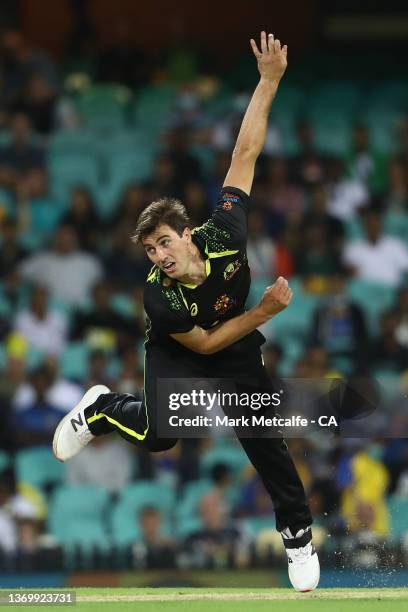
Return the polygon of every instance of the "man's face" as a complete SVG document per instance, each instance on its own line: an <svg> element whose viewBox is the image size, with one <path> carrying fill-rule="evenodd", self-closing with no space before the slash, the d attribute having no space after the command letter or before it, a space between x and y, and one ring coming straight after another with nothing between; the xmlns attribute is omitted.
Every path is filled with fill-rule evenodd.
<svg viewBox="0 0 408 612"><path fill-rule="evenodd" d="M176 231L167 225L164 224L159 226L154 232L143 239L142 243L151 262L156 265L162 270L171 278L178 279L186 275L191 255L190 251L191 239L191 230L186 227L181 236L178 235Z"/></svg>

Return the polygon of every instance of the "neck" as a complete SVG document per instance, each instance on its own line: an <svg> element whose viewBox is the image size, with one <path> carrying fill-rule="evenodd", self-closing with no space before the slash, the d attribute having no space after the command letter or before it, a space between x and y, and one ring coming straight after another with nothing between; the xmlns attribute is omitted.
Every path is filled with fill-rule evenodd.
<svg viewBox="0 0 408 612"><path fill-rule="evenodd" d="M186 274L178 279L181 283L199 285L203 283L206 279L206 270L205 261L196 245L193 243L191 243L190 252L190 257L188 265Z"/></svg>

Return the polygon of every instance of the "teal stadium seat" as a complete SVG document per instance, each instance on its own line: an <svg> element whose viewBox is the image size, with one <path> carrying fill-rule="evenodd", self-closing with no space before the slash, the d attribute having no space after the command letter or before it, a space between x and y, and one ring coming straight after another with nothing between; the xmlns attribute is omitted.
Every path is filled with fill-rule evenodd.
<svg viewBox="0 0 408 612"><path fill-rule="evenodd" d="M101 487L90 485L79 485L75 486L62 486L57 489L51 499L48 521L48 531L61 542L64 547L69 548L76 545L85 550L95 546L104 550L110 546L110 540L105 522L110 502L108 492Z"/></svg>
<svg viewBox="0 0 408 612"><path fill-rule="evenodd" d="M65 154L50 156L49 163L50 180L52 193L58 201L64 203L68 200L70 192L73 188L80 186L88 188L93 194L97 189L100 177L98 160L94 157L89 156L81 153L82 154Z"/></svg>
<svg viewBox="0 0 408 612"><path fill-rule="evenodd" d="M332 155L341 157L345 157L350 149L352 138L352 124L351 120L346 114L341 111L327 111L323 113L317 113L313 112L309 117L314 134L314 142L318 151L327 155Z"/></svg>
<svg viewBox="0 0 408 612"><path fill-rule="evenodd" d="M86 126L93 129L104 130L112 130L121 128L125 125L127 108L131 100L131 93L129 89L123 86L112 84L98 84L85 91L76 101L76 106L81 118Z"/></svg>
<svg viewBox="0 0 408 612"><path fill-rule="evenodd" d="M200 501L204 495L212 490L214 486L212 482L205 478L186 484L181 495L181 497L176 507L175 518L175 526L178 538L184 538L196 531L202 528L202 522L199 513L199 507Z"/></svg>
<svg viewBox="0 0 408 612"><path fill-rule="evenodd" d="M10 466L11 460L9 454L5 452L1 451L0 452L0 472L1 472L6 469Z"/></svg>
<svg viewBox="0 0 408 612"><path fill-rule="evenodd" d="M357 279L353 279L348 282L347 291L349 297L359 305L365 312L369 329L373 335L377 332L381 313L388 309L393 305L395 297L395 289L387 285Z"/></svg>
<svg viewBox="0 0 408 612"><path fill-rule="evenodd" d="M72 379L81 381L87 376L88 366L89 348L85 342L77 341L68 344L64 350L60 358L61 375L71 380Z"/></svg>
<svg viewBox="0 0 408 612"><path fill-rule="evenodd" d="M325 113L339 113L352 119L360 109L363 98L363 93L361 87L353 81L336 80L334 81L325 80L316 84L311 90L307 97L308 109L308 114L324 116Z"/></svg>
<svg viewBox="0 0 408 612"><path fill-rule="evenodd" d="M399 541L403 535L408 532L408 524L407 520L408 514L408 498L406 497L394 495L388 499L388 508L390 515L390 521L391 539L394 541Z"/></svg>
<svg viewBox="0 0 408 612"><path fill-rule="evenodd" d="M227 465L231 472L233 478L235 479L239 478L240 473L248 466L248 458L240 446L227 446L224 448L220 447L208 450L202 457L200 463L200 469L201 477L208 480L211 476L211 471L214 467L216 465L221 463Z"/></svg>
<svg viewBox="0 0 408 612"><path fill-rule="evenodd" d="M18 451L15 462L17 481L29 484L43 489L49 485L53 485L60 484L64 477L65 469L65 465L56 460L50 447L36 447Z"/></svg>
<svg viewBox="0 0 408 612"><path fill-rule="evenodd" d="M134 101L132 114L134 125L147 129L154 135L162 131L168 127L176 109L177 94L176 90L173 86L165 84L166 85L149 85L142 89Z"/></svg>
<svg viewBox="0 0 408 612"><path fill-rule="evenodd" d="M127 487L122 493L111 515L111 524L112 536L116 544L123 545L129 544L135 541L140 535L138 523L138 515L146 506L152 506L158 509L160 513L162 521L162 529L163 533L169 535L171 532L171 526L170 521L172 516L175 503L175 495L173 490L169 486L152 481L140 481Z"/></svg>
<svg viewBox="0 0 408 612"><path fill-rule="evenodd" d="M85 128L75 130L62 130L54 132L50 135L49 144L49 154L51 158L61 155L94 155L97 150L99 138L97 134Z"/></svg>

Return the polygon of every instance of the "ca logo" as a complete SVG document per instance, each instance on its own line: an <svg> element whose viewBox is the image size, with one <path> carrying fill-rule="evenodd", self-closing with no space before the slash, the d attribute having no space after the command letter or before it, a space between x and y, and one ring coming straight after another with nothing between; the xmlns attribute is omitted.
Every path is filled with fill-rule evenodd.
<svg viewBox="0 0 408 612"><path fill-rule="evenodd" d="M198 307L196 303L193 303L190 307L190 312L191 316L195 317L197 315L198 311Z"/></svg>

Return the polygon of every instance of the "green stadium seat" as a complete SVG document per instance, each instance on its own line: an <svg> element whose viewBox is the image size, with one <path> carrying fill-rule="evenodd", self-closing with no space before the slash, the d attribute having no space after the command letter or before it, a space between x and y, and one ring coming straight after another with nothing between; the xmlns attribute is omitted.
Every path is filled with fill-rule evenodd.
<svg viewBox="0 0 408 612"><path fill-rule="evenodd" d="M175 509L175 525L178 537L184 538L202 527L202 522L199 515L199 505L200 501L204 495L212 490L214 486L212 482L206 478L191 482L185 485L180 500Z"/></svg>
<svg viewBox="0 0 408 612"><path fill-rule="evenodd" d="M403 535L408 532L408 523L407 519L408 515L408 498L395 495L389 498L387 502L390 518L390 530L391 539L395 541L400 540Z"/></svg>
<svg viewBox="0 0 408 612"><path fill-rule="evenodd" d="M156 86L152 85L142 89L134 102L132 115L134 124L148 130L153 134L160 132L168 126L175 110L177 97L177 93L175 88L169 85L160 85Z"/></svg>
<svg viewBox="0 0 408 612"><path fill-rule="evenodd" d="M49 166L51 187L52 193L59 201L64 202L68 199L70 191L77 186L85 187L95 192L97 188L99 180L99 165L96 159L85 154L60 154L62 155L51 156L49 160Z"/></svg>
<svg viewBox="0 0 408 612"><path fill-rule="evenodd" d="M215 465L219 464L219 463L227 465L232 474L233 478L238 478L241 472L248 464L248 459L241 447L227 447L223 448L217 448L208 450L202 457L200 463L200 469L201 477L208 480L211 476L211 472Z"/></svg>
<svg viewBox="0 0 408 612"><path fill-rule="evenodd" d="M60 483L63 479L65 471L65 465L57 461L54 456L50 447L38 447L36 448L31 448L19 451L16 456L16 474L18 482L23 482L33 486L43 488L49 485L54 485Z"/></svg>
<svg viewBox="0 0 408 612"><path fill-rule="evenodd" d="M77 109L86 126L93 129L104 130L110 130L122 128L126 121L126 111L131 99L131 92L126 87L112 84L98 84L85 91L76 101Z"/></svg>
<svg viewBox="0 0 408 612"><path fill-rule="evenodd" d="M61 356L60 359L61 374L65 377L81 381L86 376L88 368L88 364L89 350L85 342L76 341L78 342L72 342L66 347Z"/></svg>
<svg viewBox="0 0 408 612"><path fill-rule="evenodd" d="M89 485L79 485L75 486L62 486L57 489L51 499L48 521L48 531L58 539L66 547L76 545L84 549L95 547L106 549L110 544L110 540L105 522L110 501L108 492L100 487Z"/></svg>
<svg viewBox="0 0 408 612"><path fill-rule="evenodd" d="M163 484L152 481L140 481L129 486L123 491L121 496L112 513L111 520L112 537L117 544L122 545L128 544L137 539L140 535L138 520L138 515L145 507L150 506L157 508L161 516L163 533L169 535L171 531L170 522L175 502L175 496L174 492L170 487Z"/></svg>
<svg viewBox="0 0 408 612"><path fill-rule="evenodd" d="M324 113L310 114L309 119L311 123L314 134L314 140L317 150L324 154L344 157L348 152L351 145L352 125L350 120L343 112L331 112L326 110Z"/></svg>
<svg viewBox="0 0 408 612"><path fill-rule="evenodd" d="M49 146L49 154L51 158L61 155L93 155L97 149L99 137L93 132L83 128L84 129L72 130L63 130L54 132L50 135Z"/></svg>
<svg viewBox="0 0 408 612"><path fill-rule="evenodd" d="M373 334L378 330L378 324L381 313L388 309L393 305L396 291L393 287L379 283L375 283L363 280L353 279L348 282L347 291L350 298L362 307L366 315L369 328Z"/></svg>
<svg viewBox="0 0 408 612"><path fill-rule="evenodd" d="M359 85L352 81L343 81L339 80L331 81L326 80L317 84L311 90L307 97L308 107L308 114L324 116L327 113L340 113L344 116L352 118L359 111L363 96L362 91Z"/></svg>
<svg viewBox="0 0 408 612"><path fill-rule="evenodd" d="M395 236L403 240L408 245L408 215L406 212L400 211L399 212L387 211L384 216L384 233Z"/></svg>
<svg viewBox="0 0 408 612"><path fill-rule="evenodd" d="M396 136L397 128L404 116L404 112L390 108L372 108L366 110L361 120L367 127L369 134L370 142L373 148L381 153L391 153L395 151L396 147Z"/></svg>
<svg viewBox="0 0 408 612"><path fill-rule="evenodd" d="M408 107L408 84L406 79L388 79L386 80L375 83L368 99L369 107L371 109L381 109L387 112L394 110L402 112L405 112Z"/></svg>
<svg viewBox="0 0 408 612"><path fill-rule="evenodd" d="M263 516L249 517L242 520L243 526L248 528L252 534L257 535L262 531L268 529L275 530L275 520L273 515L269 516Z"/></svg>

